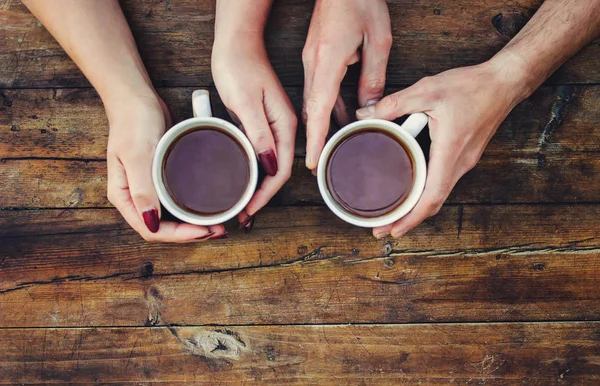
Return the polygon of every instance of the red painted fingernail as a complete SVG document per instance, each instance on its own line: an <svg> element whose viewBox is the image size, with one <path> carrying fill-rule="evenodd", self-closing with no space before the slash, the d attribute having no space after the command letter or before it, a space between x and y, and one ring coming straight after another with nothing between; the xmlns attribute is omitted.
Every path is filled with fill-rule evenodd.
<svg viewBox="0 0 600 386"><path fill-rule="evenodd" d="M154 233L158 232L159 228L160 220L159 222L158 211L155 209L150 210L146 211L142 214L145 225L146 225L150 232Z"/></svg>
<svg viewBox="0 0 600 386"><path fill-rule="evenodd" d="M270 149L266 151L259 154L259 160L261 164L267 175L271 176L275 176L278 168L277 159L273 150Z"/></svg>
<svg viewBox="0 0 600 386"><path fill-rule="evenodd" d="M253 227L254 223L254 217L251 217L244 227L244 231L246 234L250 233Z"/></svg>
<svg viewBox="0 0 600 386"><path fill-rule="evenodd" d="M252 220L254 218L251 216L249 216L240 222L239 227L240 230L244 229Z"/></svg>
<svg viewBox="0 0 600 386"><path fill-rule="evenodd" d="M215 236L211 237L210 240L214 240L225 239L229 237L229 233L227 232L223 232L225 233Z"/></svg>
<svg viewBox="0 0 600 386"><path fill-rule="evenodd" d="M206 240L210 239L214 234L215 236L215 232L209 232L209 233L203 236L196 238L196 240Z"/></svg>

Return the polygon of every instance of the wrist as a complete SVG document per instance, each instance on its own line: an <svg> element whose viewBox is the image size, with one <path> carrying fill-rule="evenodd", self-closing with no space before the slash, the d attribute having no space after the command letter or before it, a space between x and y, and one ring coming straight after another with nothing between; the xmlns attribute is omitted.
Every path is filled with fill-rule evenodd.
<svg viewBox="0 0 600 386"><path fill-rule="evenodd" d="M262 35L248 34L225 34L215 35L212 53L212 64L213 70L220 65L224 65L232 61L238 61L243 57L245 61L249 58L267 57L267 53L264 40Z"/></svg>
<svg viewBox="0 0 600 386"><path fill-rule="evenodd" d="M160 108L160 98L154 89L149 87L132 90L115 90L108 95L100 96L104 104L107 116L110 122L114 121L123 116L128 116L137 111Z"/></svg>
<svg viewBox="0 0 600 386"><path fill-rule="evenodd" d="M264 29L259 26L230 26L220 26L215 28L215 34L213 46L213 50L218 50L222 49L226 50L238 47L244 47L250 49L260 49L264 48Z"/></svg>
<svg viewBox="0 0 600 386"><path fill-rule="evenodd" d="M498 83L509 88L515 101L515 105L527 98L538 88L543 81L540 81L536 73L520 55L507 50L502 50L486 63L492 70Z"/></svg>
<svg viewBox="0 0 600 386"><path fill-rule="evenodd" d="M218 0L216 6L215 29L215 46L217 41L222 41L227 43L242 39L254 42L263 41L265 28L272 1L273 0L265 1L244 1L236 0L232 1Z"/></svg>

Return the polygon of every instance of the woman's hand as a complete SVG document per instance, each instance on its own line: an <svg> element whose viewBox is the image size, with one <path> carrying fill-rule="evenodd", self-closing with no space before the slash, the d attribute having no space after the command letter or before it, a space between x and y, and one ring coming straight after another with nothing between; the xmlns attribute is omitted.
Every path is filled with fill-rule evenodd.
<svg viewBox="0 0 600 386"><path fill-rule="evenodd" d="M182 243L202 240L222 238L227 236L223 226L202 227L188 224L160 221L160 203L153 185L151 170L156 145L165 131L171 124L168 109L161 99L150 92L143 96L132 96L105 101L110 127L107 155L108 183L107 195L109 200L119 211L132 228L138 232L145 240Z"/></svg>
<svg viewBox="0 0 600 386"><path fill-rule="evenodd" d="M516 104L529 95L530 89L524 89L525 82L520 81L518 75L503 73L504 64L487 62L480 65L450 70L432 77L422 79L414 85L397 93L387 96L375 105L364 108L357 111L357 118L362 120L374 118L392 120L407 114L424 111L429 117L429 126L431 141L430 156L425 190L418 203L408 215L391 225L374 229L374 237L381 238L390 234L394 237L400 237L427 218L437 213L459 179L476 165L488 143L501 123Z"/></svg>
<svg viewBox="0 0 600 386"><path fill-rule="evenodd" d="M108 181L108 199L120 212L128 223L146 240L153 241L185 242L211 238L221 238L227 235L221 225L209 228L160 221L160 204L153 186L151 172L155 147L165 130L170 124L168 109L156 94L140 57L133 37L117 0L66 0L51 2L43 0L28 0L24 3L48 29L83 72L98 92L105 105L109 121L110 131L107 155Z"/></svg>
<svg viewBox="0 0 600 386"><path fill-rule="evenodd" d="M249 231L252 225L252 216L270 200L290 177L294 158L294 146L297 123L297 117L290 101L275 73L268 58L261 34L237 34L230 37L228 33L217 34L213 50L212 61L213 78L221 99L230 112L232 118L245 132L253 146L261 164L267 175L245 210L239 217L241 227Z"/></svg>
<svg viewBox="0 0 600 386"><path fill-rule="evenodd" d="M307 128L306 166L312 170L316 169L319 158L325 143L333 110L339 124L345 124L345 107L339 95L340 86L348 67L362 59L362 69L358 87L358 100L361 107L375 104L383 95L386 78L386 69L392 42L390 18L386 0L317 0L303 53L303 60L305 72L304 99L302 116Z"/></svg>

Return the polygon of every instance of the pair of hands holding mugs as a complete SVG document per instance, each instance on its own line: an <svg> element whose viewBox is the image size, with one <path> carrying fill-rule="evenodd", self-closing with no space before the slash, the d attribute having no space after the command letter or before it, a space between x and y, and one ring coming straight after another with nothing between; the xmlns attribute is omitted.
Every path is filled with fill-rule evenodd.
<svg viewBox="0 0 600 386"><path fill-rule="evenodd" d="M361 61L362 65L358 90L359 109L356 114L358 119L379 119L392 120L407 114L424 111L429 117L430 136L432 141L428 174L423 194L411 212L396 223L373 229L374 237L400 237L428 217L436 214L458 180L477 163L485 147L500 124L519 100L514 88L499 80L501 67L492 61L476 66L451 70L429 78L425 78L405 90L383 98L388 59L392 43L391 24L386 2L382 0L317 0L303 54L305 73L304 101L302 115L307 128L306 167L315 170L328 133L331 114L340 122L347 120L339 89L348 66ZM259 21L260 26L253 28L246 23L244 34L221 17L217 6L217 22L212 60L213 75L216 87L233 120L243 127L267 175L246 208L238 217L241 227L249 230L252 225L252 216L265 205L290 177L294 158L294 144L297 120L294 110L268 59L263 37L264 20ZM160 221L160 204L152 183L151 168L154 150L165 130L171 126L168 109L154 92L127 102L127 114L121 114L107 106L110 128L108 151L108 197L132 227L147 241L184 242L227 237L227 233L222 225L208 227Z"/></svg>

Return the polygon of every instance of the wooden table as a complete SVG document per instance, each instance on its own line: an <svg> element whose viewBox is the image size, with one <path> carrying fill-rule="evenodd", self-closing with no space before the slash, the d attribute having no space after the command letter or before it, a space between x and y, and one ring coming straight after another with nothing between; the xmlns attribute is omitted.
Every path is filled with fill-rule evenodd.
<svg viewBox="0 0 600 386"><path fill-rule="evenodd" d="M17 0L0 1L0 383L114 382L236 384L241 382L360 384L600 384L600 41L596 41L571 60L538 91L513 111L492 141L478 166L461 180L440 213L400 240L375 240L368 231L343 224L322 203L313 177L303 167L304 130L300 128L292 180L257 218L253 232L247 236L230 225L231 239L196 245L146 244L105 199L107 122L99 98L58 45ZM395 42L389 69L389 91L409 85L426 75L486 60L506 43L541 4L541 0L415 1L390 0ZM155 85L178 121L191 116L190 95L194 88L211 87L210 59L214 13L213 0L128 0L122 2ZM309 0L279 0L266 35L273 63L296 106L300 107L303 72L300 56L313 4ZM351 70L343 94L353 99L357 71ZM216 115L225 116L224 109L213 92Z"/></svg>

